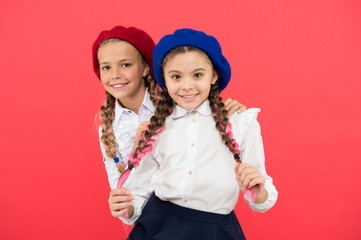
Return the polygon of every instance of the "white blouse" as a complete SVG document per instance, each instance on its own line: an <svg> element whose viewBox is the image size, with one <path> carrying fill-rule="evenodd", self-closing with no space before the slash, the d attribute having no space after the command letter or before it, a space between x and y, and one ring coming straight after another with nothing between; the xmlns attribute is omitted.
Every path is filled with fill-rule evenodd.
<svg viewBox="0 0 361 240"><path fill-rule="evenodd" d="M135 140L136 133L139 125L144 121L149 121L154 114L154 107L149 95L148 91L146 89L145 93L144 98L139 110L138 115L135 113L123 107L116 101L115 110L115 116L114 120L112 124L116 142L117 146L116 156L126 165L128 164L128 157L132 151ZM120 175L114 160L106 156L106 152L104 148L103 144L100 140L102 133L102 129L100 126L99 131L99 140L105 166L108 177L108 179L111 189L115 189ZM132 171L129 177L123 186L129 189L132 181L133 176L135 171Z"/></svg>
<svg viewBox="0 0 361 240"><path fill-rule="evenodd" d="M139 168L135 171L131 192L135 197L134 204L134 216L128 220L128 224L133 224L140 215L148 199L153 192L161 199L169 201L180 206L210 212L222 214L228 214L234 209L237 203L240 190L236 181L234 171L235 161L232 154L223 142L217 129L207 100L196 109L191 111L176 106L171 116L167 118L164 131L162 131L153 147L153 151L142 159ZM249 202L245 193L244 197L248 205L255 211L263 212L269 209L275 204L278 193L272 182L272 178L266 174L263 144L259 124L256 119L260 109L252 108L240 114L233 114L230 118L234 137L240 147L242 161L258 168L266 180L265 188L268 193L268 198L264 203L258 204Z"/></svg>

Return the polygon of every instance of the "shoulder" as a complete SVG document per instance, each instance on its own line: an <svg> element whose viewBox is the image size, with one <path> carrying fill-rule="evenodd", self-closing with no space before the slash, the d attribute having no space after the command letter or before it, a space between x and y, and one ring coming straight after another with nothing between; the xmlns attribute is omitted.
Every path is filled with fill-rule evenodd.
<svg viewBox="0 0 361 240"><path fill-rule="evenodd" d="M247 131L247 129L249 129L251 125L257 123L257 121L258 113L262 110L259 108L251 108L239 114L238 113L234 113L229 119L229 121L232 125L232 128L236 130Z"/></svg>
<svg viewBox="0 0 361 240"><path fill-rule="evenodd" d="M229 118L230 122L240 122L244 125L247 126L252 123L252 122L257 120L258 114L262 110L259 108L250 108L245 111L239 114L236 112Z"/></svg>

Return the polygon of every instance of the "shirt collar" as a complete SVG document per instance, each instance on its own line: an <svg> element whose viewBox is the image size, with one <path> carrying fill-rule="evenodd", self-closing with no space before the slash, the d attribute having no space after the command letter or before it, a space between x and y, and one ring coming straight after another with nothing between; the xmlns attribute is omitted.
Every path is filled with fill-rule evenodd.
<svg viewBox="0 0 361 240"><path fill-rule="evenodd" d="M177 105L175 107L173 111L172 117L174 118L178 118L182 117L188 113L195 112L197 112L202 115L206 116L210 116L212 112L211 111L209 104L209 100L206 100L199 106L195 109L189 110L183 108Z"/></svg>
<svg viewBox="0 0 361 240"><path fill-rule="evenodd" d="M145 95L141 106L147 107L146 108L154 113L155 109L154 105L153 104L153 103L150 98L150 93L149 95L148 90L146 87Z"/></svg>
<svg viewBox="0 0 361 240"><path fill-rule="evenodd" d="M119 104L118 100L116 100L115 109L115 114L113 124L116 125L122 116L124 114L128 114L128 113L130 110L126 108L125 108L120 104ZM140 112L142 107L144 107L154 113L155 108L150 98L147 87L145 93L143 100L143 101L139 109L139 114Z"/></svg>

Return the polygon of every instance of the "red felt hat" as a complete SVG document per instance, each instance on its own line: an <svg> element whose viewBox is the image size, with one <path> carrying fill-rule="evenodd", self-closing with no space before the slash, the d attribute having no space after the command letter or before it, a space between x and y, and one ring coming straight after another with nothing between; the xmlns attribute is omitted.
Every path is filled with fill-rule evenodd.
<svg viewBox="0 0 361 240"><path fill-rule="evenodd" d="M97 54L99 46L104 40L112 38L116 38L121 39L128 42L134 46L141 54L149 66L153 75L153 59L152 54L155 44L151 37L145 32L141 30L134 27L128 27L128 28L121 26L116 26L110 30L106 30L101 32L93 44L92 50L93 60L93 67L94 71L100 80L99 63L97 58Z"/></svg>

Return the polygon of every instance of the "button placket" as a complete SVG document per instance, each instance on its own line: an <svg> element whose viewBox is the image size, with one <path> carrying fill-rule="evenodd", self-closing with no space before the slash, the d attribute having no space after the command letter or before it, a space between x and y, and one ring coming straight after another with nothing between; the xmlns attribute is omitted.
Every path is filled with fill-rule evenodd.
<svg viewBox="0 0 361 240"><path fill-rule="evenodd" d="M187 117L188 117L187 122L188 120L188 136L187 159L184 172L185 174L184 179L185 177L185 184L186 184L184 193L183 198L183 204L185 205L189 204L189 198L192 192L193 188L193 171L195 163L195 159L197 146L197 133L198 129L197 118L197 113L196 111L192 111Z"/></svg>

